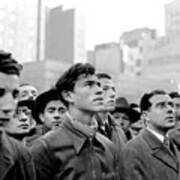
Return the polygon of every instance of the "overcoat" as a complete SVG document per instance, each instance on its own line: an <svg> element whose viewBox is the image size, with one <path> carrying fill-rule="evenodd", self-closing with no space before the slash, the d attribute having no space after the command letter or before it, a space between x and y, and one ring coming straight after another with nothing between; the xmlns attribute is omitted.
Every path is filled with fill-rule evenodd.
<svg viewBox="0 0 180 180"><path fill-rule="evenodd" d="M118 179L117 164L116 157L117 159L117 153L112 142L107 138L84 125L77 121L71 120L68 116L63 121L62 126L55 131L49 132L36 141L31 147L31 152L33 156L37 173L38 180L113 180Z"/></svg>
<svg viewBox="0 0 180 180"><path fill-rule="evenodd" d="M35 171L32 158L29 151L19 142L9 136L3 132L0 136L0 180L35 180L36 178Z"/></svg>
<svg viewBox="0 0 180 180"><path fill-rule="evenodd" d="M122 176L122 180L179 180L180 178L179 174L180 170L179 155L178 151L175 146L173 146L174 150L174 153L170 151L166 147L156 136L152 134L149 130L145 129L135 138L127 143L127 144L122 151L122 156L121 167L122 171L121 176Z"/></svg>

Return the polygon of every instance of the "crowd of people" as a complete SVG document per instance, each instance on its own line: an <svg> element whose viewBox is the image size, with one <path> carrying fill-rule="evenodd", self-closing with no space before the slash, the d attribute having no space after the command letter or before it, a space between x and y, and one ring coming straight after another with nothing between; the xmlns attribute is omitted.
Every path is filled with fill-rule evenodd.
<svg viewBox="0 0 180 180"><path fill-rule="evenodd" d="M129 103L127 98L122 96L118 97L114 83L110 75L104 72L99 74L93 65L86 63L78 63L74 64L61 75L53 86L47 90L40 93L38 88L27 82L20 85L20 75L23 68L13 57L11 53L1 51L0 54L0 180L180 180L180 94L177 92L167 92L166 90L156 89L149 92L145 92L139 101L139 104L133 102Z"/></svg>

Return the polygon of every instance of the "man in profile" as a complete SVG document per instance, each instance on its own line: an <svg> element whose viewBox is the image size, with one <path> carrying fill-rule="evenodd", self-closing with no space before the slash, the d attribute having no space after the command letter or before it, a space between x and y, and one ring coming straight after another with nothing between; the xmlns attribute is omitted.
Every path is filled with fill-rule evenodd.
<svg viewBox="0 0 180 180"><path fill-rule="evenodd" d="M20 71L22 67L17 61L12 58L11 54L1 51L0 54L0 180L35 180L35 173L33 164L31 156L27 149L21 144L17 141L6 134L4 129L9 120L13 119L14 117L18 96L19 90L19 79Z"/></svg>
<svg viewBox="0 0 180 180"><path fill-rule="evenodd" d="M97 132L93 125L93 120L94 114L101 110L103 107L102 89L98 80L95 74L95 70L93 66L89 64L85 64L77 63L68 69L59 79L56 84L56 86L61 101L66 105L68 112L61 126L54 131L52 131L43 136L34 143L31 147L31 151L34 158L38 180L103 180L107 179L110 180L114 180L118 179L117 165L116 164L117 153L112 142L104 136Z"/></svg>
<svg viewBox="0 0 180 180"><path fill-rule="evenodd" d="M180 166L179 155L178 151L176 147L171 140L169 140L167 135L168 131L174 127L176 119L175 118L175 112L173 100L171 98L168 93L163 90L154 90L149 93L145 93L141 99L140 105L142 113L146 122L146 128L141 131L140 134L133 139L129 141L122 151L122 162L121 160L122 168L122 180L156 180L154 179L163 180L179 180L180 174Z"/></svg>

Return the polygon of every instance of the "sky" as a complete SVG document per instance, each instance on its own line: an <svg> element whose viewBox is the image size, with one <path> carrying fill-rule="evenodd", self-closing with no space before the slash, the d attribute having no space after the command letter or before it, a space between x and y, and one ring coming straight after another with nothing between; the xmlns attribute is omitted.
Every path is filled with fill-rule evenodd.
<svg viewBox="0 0 180 180"><path fill-rule="evenodd" d="M118 42L122 32L131 30L137 28L146 27L153 28L157 29L158 34L163 35L164 33L164 5L174 0L49 0L49 4L53 6L56 4L63 4L67 8L75 6L81 9L81 10L85 16L85 23L86 45L86 49L93 49L96 44L111 42Z"/></svg>

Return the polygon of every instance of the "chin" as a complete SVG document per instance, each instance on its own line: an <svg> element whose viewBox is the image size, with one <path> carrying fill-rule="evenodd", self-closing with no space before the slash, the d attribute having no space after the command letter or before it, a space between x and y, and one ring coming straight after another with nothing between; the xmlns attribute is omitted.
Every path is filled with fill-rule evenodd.
<svg viewBox="0 0 180 180"><path fill-rule="evenodd" d="M110 112L114 110L116 108L112 107L108 107L107 106L106 111Z"/></svg>

